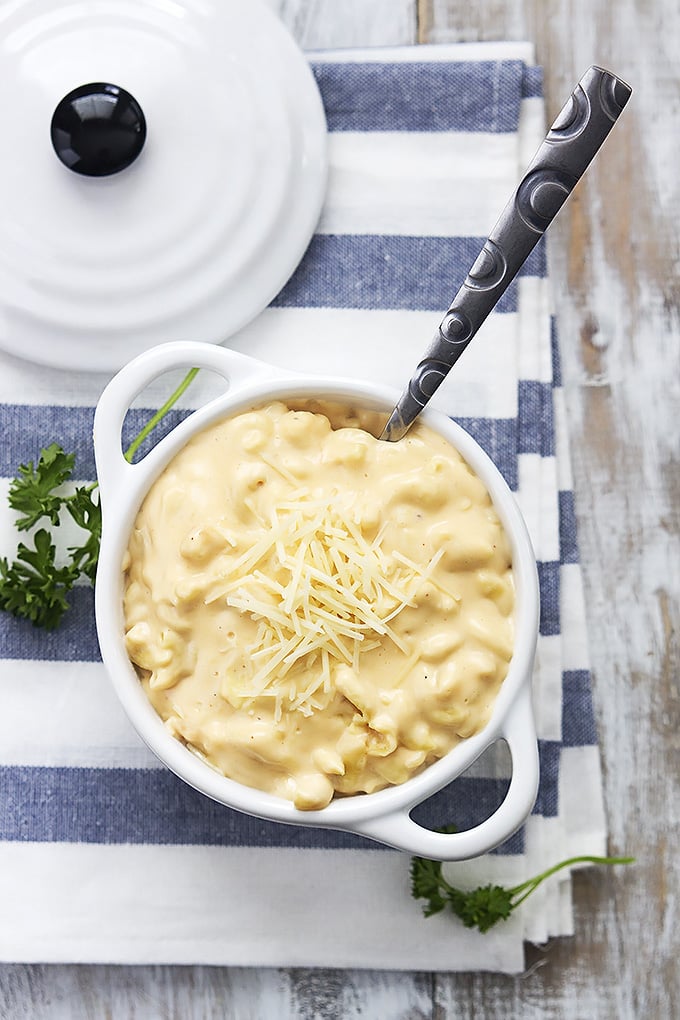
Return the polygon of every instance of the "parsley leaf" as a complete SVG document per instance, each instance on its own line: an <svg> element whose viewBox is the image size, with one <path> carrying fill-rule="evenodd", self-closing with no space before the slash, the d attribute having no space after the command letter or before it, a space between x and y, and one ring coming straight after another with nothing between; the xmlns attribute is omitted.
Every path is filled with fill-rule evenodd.
<svg viewBox="0 0 680 1020"><path fill-rule="evenodd" d="M77 488L66 504L68 510L75 523L89 534L82 546L69 547L72 561L85 576L94 584L100 547L102 522L99 502L92 499L93 486Z"/></svg>
<svg viewBox="0 0 680 1020"><path fill-rule="evenodd" d="M75 454L66 454L58 444L53 443L41 451L39 461L35 467L32 461L19 467L17 476L10 485L8 501L11 508L18 511L22 514L16 522L17 530L26 530L37 524L43 517L47 517L52 525L59 525L59 513L64 500L64 496L56 495L54 491L70 479L75 461Z"/></svg>
<svg viewBox="0 0 680 1020"><path fill-rule="evenodd" d="M417 899L425 899L427 902L423 909L425 916L431 916L443 910L448 902L442 887L441 863L424 858L414 857L411 862L411 886L412 896Z"/></svg>
<svg viewBox="0 0 680 1020"><path fill-rule="evenodd" d="M5 558L0 558L0 608L46 629L54 629L61 621L63 614L69 606L66 596L77 579L79 571L71 565L58 567L55 562L56 549L47 530L41 529L35 533L33 549L20 542L15 560L10 566Z"/></svg>
<svg viewBox="0 0 680 1020"><path fill-rule="evenodd" d="M410 869L412 897L425 900L422 913L427 917L444 910L447 905L467 928L476 928L484 934L499 921L508 919L512 912L546 879L561 869L583 863L603 865L632 864L635 859L631 857L611 857L579 856L562 861L538 875L516 886L508 888L495 884L491 884L468 891L457 888L447 881L442 874L442 863L419 857L412 857Z"/></svg>
<svg viewBox="0 0 680 1020"><path fill-rule="evenodd" d="M512 891L501 886L492 884L467 892L462 892L456 889L451 889L448 894L448 899L452 910L468 928L477 928L480 932L484 933L500 920L506 920L513 910Z"/></svg>
<svg viewBox="0 0 680 1020"><path fill-rule="evenodd" d="M76 455L65 453L58 444L54 443L42 450L36 467L32 462L19 467L17 476L10 485L9 504L23 515L16 522L17 530L28 530L45 517L54 525L59 526L61 509L65 508L78 526L87 533L83 544L68 548L69 559L63 566L56 566L56 546L46 528L39 529L33 537L34 545L20 544L14 562L10 565L5 558L0 559L0 608L45 629L55 629L69 607L67 595L82 573L94 583L101 536L101 515L99 504L91 498L97 483L86 487L77 487L71 495L54 492L70 479Z"/></svg>

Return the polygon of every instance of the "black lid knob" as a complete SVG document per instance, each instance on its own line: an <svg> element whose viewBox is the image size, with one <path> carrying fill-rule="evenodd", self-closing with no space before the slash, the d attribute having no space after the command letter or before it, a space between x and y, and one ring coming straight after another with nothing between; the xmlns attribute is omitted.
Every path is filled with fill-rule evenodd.
<svg viewBox="0 0 680 1020"><path fill-rule="evenodd" d="M63 98L56 108L51 123L51 138L56 154L64 165L75 172L89 176L105 176L117 173L130 165L142 150L146 136L146 122L140 105L130 93L115 85L104 83L91 83L76 88Z"/></svg>

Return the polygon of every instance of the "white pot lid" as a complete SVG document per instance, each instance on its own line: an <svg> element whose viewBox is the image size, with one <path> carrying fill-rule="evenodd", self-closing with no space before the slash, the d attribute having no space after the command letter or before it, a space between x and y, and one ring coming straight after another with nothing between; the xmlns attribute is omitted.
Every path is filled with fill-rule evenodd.
<svg viewBox="0 0 680 1020"><path fill-rule="evenodd" d="M143 350L167 340L223 341L255 316L273 299L297 266L316 226L326 185L326 124L319 92L305 58L273 12L258 0L14 0L0 4L0 108L4 142L0 170L0 349L40 363L73 369L112 371ZM95 83L98 98L77 98L67 112L61 103L73 90ZM101 169L88 160L94 148L110 162ZM112 113L113 134L102 135L101 116Z"/></svg>

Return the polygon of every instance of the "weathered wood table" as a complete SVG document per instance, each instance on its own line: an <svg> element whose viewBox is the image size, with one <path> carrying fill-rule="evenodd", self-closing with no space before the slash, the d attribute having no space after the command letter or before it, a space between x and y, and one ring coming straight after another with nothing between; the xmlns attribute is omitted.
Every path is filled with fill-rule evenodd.
<svg viewBox="0 0 680 1020"><path fill-rule="evenodd" d="M680 819L680 715L678 633L680 582L678 445L680 410L680 67L680 9L674 0L506 0L271 0L303 48L313 48L507 39L530 39L544 68L548 111L555 114L574 83L592 62L609 67L631 82L636 94L621 124L550 233L550 253L560 331L574 475L611 848L639 857L634 874L584 872L575 877L576 935L528 952L529 967L523 976L227 969L196 967L31 966L9 965L0 968L0 1015L4 1018L229 1018L340 1017L395 1018L448 1017L671 1019L680 1009L678 898Z"/></svg>

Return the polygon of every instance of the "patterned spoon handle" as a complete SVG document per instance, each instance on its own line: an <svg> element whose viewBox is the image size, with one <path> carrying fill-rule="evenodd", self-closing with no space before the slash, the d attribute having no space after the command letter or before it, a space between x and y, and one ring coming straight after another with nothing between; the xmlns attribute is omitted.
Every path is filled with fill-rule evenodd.
<svg viewBox="0 0 680 1020"><path fill-rule="evenodd" d="M555 121L490 235L443 319L436 335L392 413L380 438L389 442L402 438L475 335L564 203L603 143L633 92L626 83L609 71L593 66L584 75Z"/></svg>

